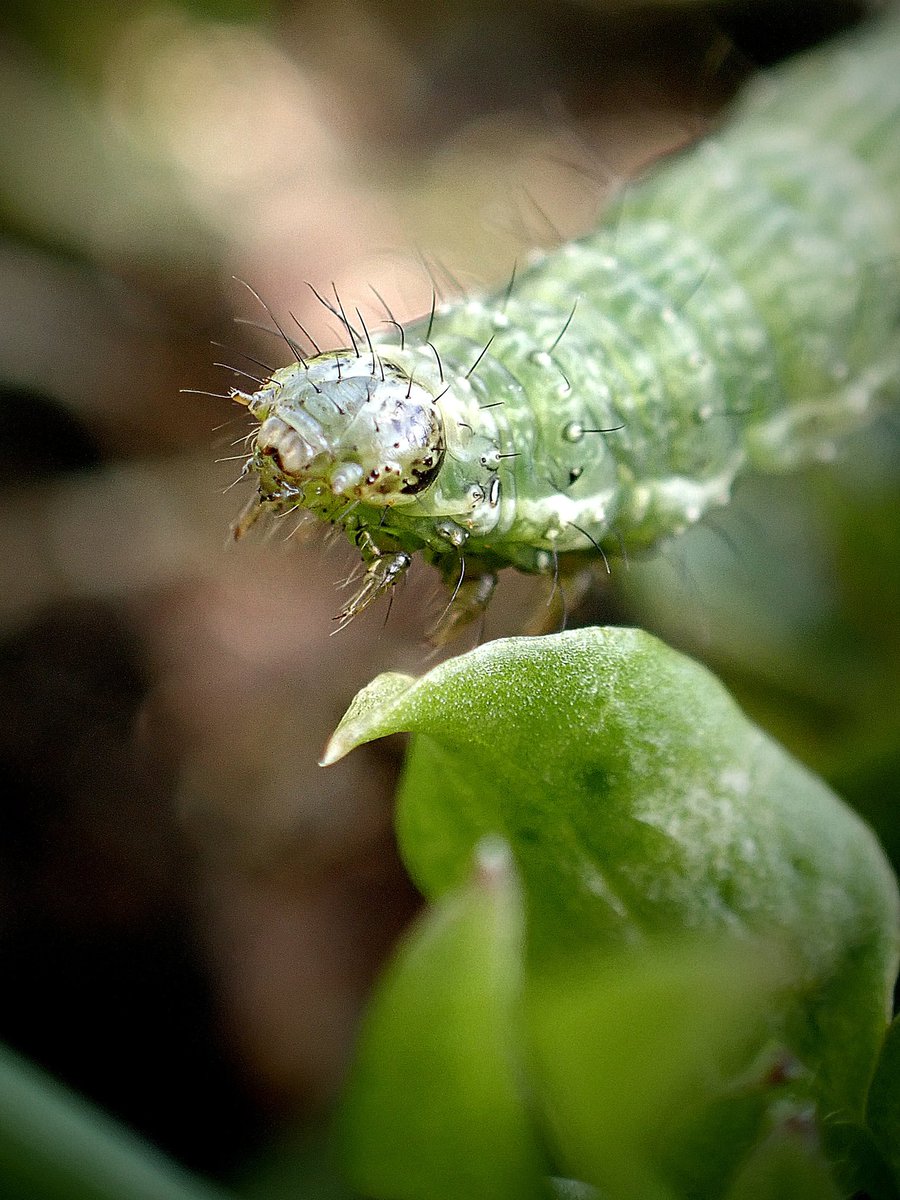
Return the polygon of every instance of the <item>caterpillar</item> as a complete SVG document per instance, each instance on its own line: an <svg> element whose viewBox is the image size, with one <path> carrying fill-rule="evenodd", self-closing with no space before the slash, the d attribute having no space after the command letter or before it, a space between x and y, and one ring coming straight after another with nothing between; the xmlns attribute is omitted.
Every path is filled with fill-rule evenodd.
<svg viewBox="0 0 900 1200"><path fill-rule="evenodd" d="M320 297L347 331L345 348L307 353L279 327L297 361L268 375L255 392L231 391L255 421L245 473L255 475L257 492L234 527L238 537L262 514L302 509L343 529L361 552L365 572L358 591L336 619L341 626L390 589L419 553L437 567L453 592L441 626L450 631L485 609L502 566L566 579L614 550L649 547L698 521L711 507L728 503L735 481L746 471L780 472L834 454L837 439L860 424L900 378L900 18L894 15L760 75L745 88L719 131L630 185L596 230L549 253L538 254L498 292L440 305L404 328L390 318L381 333L349 320L340 299Z"/></svg>

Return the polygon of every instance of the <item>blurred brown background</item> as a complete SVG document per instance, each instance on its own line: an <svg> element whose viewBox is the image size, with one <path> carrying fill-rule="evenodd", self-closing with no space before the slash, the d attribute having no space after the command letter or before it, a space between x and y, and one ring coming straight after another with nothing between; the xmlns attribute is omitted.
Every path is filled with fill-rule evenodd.
<svg viewBox="0 0 900 1200"><path fill-rule="evenodd" d="M226 395L256 357L275 367L287 361L279 340L233 318L272 325L236 276L249 282L281 318L291 309L323 345L336 345L337 331L304 282L331 287L375 323L384 317L369 288L378 288L402 320L426 310L432 296L502 284L522 251L590 228L607 192L658 155L703 133L745 73L856 19L860 5L503 3L336 0L332 3L7 3L0 38L0 661L2 806L0 816L0 1036L197 1169L231 1179L277 1142L277 1131L313 1127L337 1088L362 1000L388 949L419 903L392 849L390 800L402 746L379 744L324 772L315 760L355 691L381 670L424 670L428 616L441 602L430 573L416 572L389 614L374 610L330 638L351 553L298 535L227 545L228 527L247 495L232 457L247 420ZM591 615L644 621L708 656L766 710L772 690L753 640L729 657L716 615L700 630L667 626L634 579L619 591ZM511 580L489 616L486 636L517 630L533 599L531 583ZM801 690L798 747L816 724ZM258 1194L279 1195L274 1166L256 1176ZM699 588L705 602L719 585L702 577L679 594Z"/></svg>

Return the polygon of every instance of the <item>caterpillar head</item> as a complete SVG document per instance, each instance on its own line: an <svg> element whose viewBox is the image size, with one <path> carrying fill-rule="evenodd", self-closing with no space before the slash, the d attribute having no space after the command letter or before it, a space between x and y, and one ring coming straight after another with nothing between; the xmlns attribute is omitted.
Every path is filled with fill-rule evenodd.
<svg viewBox="0 0 900 1200"><path fill-rule="evenodd" d="M254 438L253 456L247 467L258 474L260 502L277 507L284 504L309 508L328 519L350 499L381 507L409 503L435 480L445 452L441 414L433 395L395 364L336 350L277 371L253 394L233 391L234 400L245 405L260 423Z"/></svg>

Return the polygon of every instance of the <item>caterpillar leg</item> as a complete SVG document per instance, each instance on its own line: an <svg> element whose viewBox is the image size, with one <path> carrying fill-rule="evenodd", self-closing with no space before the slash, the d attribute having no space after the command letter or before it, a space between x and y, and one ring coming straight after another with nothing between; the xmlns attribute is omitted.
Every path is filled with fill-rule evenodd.
<svg viewBox="0 0 900 1200"><path fill-rule="evenodd" d="M497 582L497 574L491 570L468 576L461 576L455 586L450 600L440 617L428 634L429 641L436 646L444 645L454 639L461 629L484 614L493 595Z"/></svg>
<svg viewBox="0 0 900 1200"><path fill-rule="evenodd" d="M368 563L361 587L342 611L334 618L337 623L337 631L343 628L376 599L390 590L409 568L412 556L402 551L388 552L380 550L368 534L364 532L358 540L364 558Z"/></svg>
<svg viewBox="0 0 900 1200"><path fill-rule="evenodd" d="M250 498L231 527L231 537L236 541L244 537L263 515L279 517L301 508L294 498L282 500L263 498L257 493Z"/></svg>
<svg viewBox="0 0 900 1200"><path fill-rule="evenodd" d="M598 577L594 567L581 567L564 569L560 568L552 580L552 589L548 599L539 603L526 625L525 632L532 637L558 631L565 628L568 615L576 609L596 584Z"/></svg>
<svg viewBox="0 0 900 1200"><path fill-rule="evenodd" d="M263 506L255 493L245 505L231 527L231 536L236 541L241 539L257 521L263 512Z"/></svg>

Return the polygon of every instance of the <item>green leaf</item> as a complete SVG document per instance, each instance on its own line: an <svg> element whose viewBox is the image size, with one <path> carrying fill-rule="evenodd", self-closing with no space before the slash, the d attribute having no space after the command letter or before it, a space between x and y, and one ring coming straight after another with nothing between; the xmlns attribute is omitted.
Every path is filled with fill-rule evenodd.
<svg viewBox="0 0 900 1200"><path fill-rule="evenodd" d="M657 945L595 959L575 969L543 973L532 990L529 1006L534 1092L542 1104L561 1168L620 1200L673 1200L677 1196L720 1195L739 1158L753 1145L772 1096L765 1077L771 1064L752 1063L767 1027L766 1014L784 978L785 966L762 946L726 941ZM743 1073L740 1087L732 1082Z"/></svg>
<svg viewBox="0 0 900 1200"><path fill-rule="evenodd" d="M0 1194L20 1200L226 1200L226 1194L190 1173L5 1047L0 1047Z"/></svg>
<svg viewBox="0 0 900 1200"><path fill-rule="evenodd" d="M802 1120L795 1123L788 1121L771 1135L749 1158L727 1194L727 1200L842 1200L827 1163L809 1129L804 1128Z"/></svg>
<svg viewBox="0 0 900 1200"><path fill-rule="evenodd" d="M430 910L413 930L383 978L364 1027L341 1112L339 1132L342 1154L351 1182L365 1195L402 1200L517 1200L545 1195L546 1167L523 1099L519 1008L521 982L522 920L520 894L507 849L496 844L480 848L475 879Z"/></svg>
<svg viewBox="0 0 900 1200"><path fill-rule="evenodd" d="M861 1125L827 1121L822 1125L823 1144L827 1158L834 1166L834 1172L842 1195L855 1197L859 1195L872 1200L900 1200L900 1193L895 1183L891 1169L869 1130Z"/></svg>
<svg viewBox="0 0 900 1200"><path fill-rule="evenodd" d="M900 1015L893 1022L886 1035L870 1090L867 1105L867 1116L869 1125L875 1140L893 1171L896 1184L900 1189Z"/></svg>
<svg viewBox="0 0 900 1200"><path fill-rule="evenodd" d="M499 835L510 844L524 884L530 963L541 968L594 948L631 945L651 934L730 931L781 940L793 977L777 1013L779 1038L812 1073L826 1112L858 1120L888 1016L890 993L897 967L898 897L894 877L872 833L832 792L747 720L711 673L640 631L611 628L494 642L437 667L418 681L395 675L378 678L356 698L325 753L329 763L363 742L404 729L416 732L398 802L398 835L408 868L427 896L438 897L463 881L474 844L485 835Z"/></svg>

